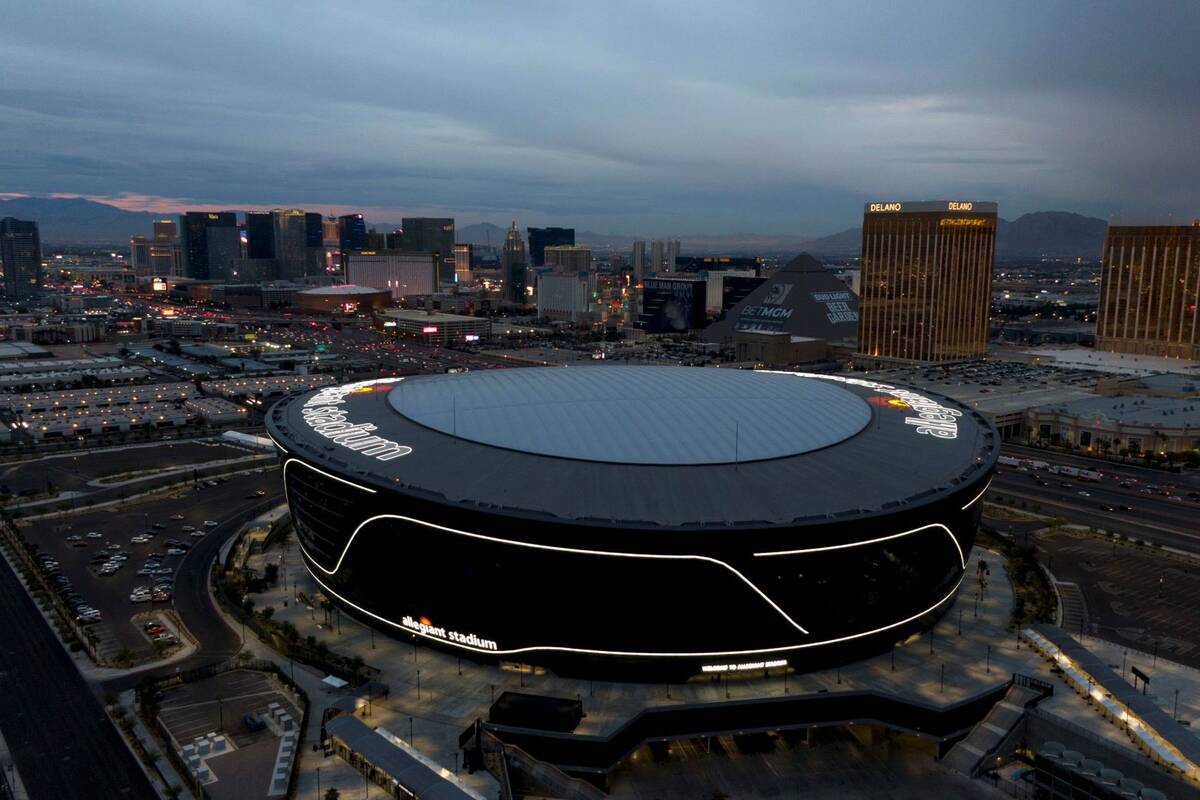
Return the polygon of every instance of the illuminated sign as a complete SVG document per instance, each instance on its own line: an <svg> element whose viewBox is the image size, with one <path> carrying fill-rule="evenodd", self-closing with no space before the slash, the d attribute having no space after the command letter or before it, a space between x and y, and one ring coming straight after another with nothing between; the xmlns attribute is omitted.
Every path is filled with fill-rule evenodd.
<svg viewBox="0 0 1200 800"><path fill-rule="evenodd" d="M786 372L782 373L838 382L870 389L903 401L917 416L905 417L905 423L914 427L918 434L927 435L942 439L956 439L958 431L957 421L962 415L961 411L943 406L936 401L913 391L873 381L842 376L811 373Z"/></svg>
<svg viewBox="0 0 1200 800"><path fill-rule="evenodd" d="M340 407L348 394L375 391L375 387L397 382L402 378L391 378L349 384L323 389L306 402L302 412L304 421L316 432L336 444L382 461L387 461L412 453L412 448L372 434L376 426L369 423L353 423L347 419L346 409Z"/></svg>
<svg viewBox="0 0 1200 800"><path fill-rule="evenodd" d="M438 332L438 328L435 326L424 326L422 329L422 333L427 334L433 334Z"/></svg>
<svg viewBox="0 0 1200 800"><path fill-rule="evenodd" d="M869 204L869 212L898 212L902 210L902 204L898 202L892 202L890 203L873 203Z"/></svg>
<svg viewBox="0 0 1200 800"><path fill-rule="evenodd" d="M383 323L383 327L388 328L393 328L397 327L397 322L393 320L391 321L386 321Z"/></svg>
<svg viewBox="0 0 1200 800"><path fill-rule="evenodd" d="M939 221L940 226L971 227L981 227L987 225L988 220L985 218L944 218Z"/></svg>
<svg viewBox="0 0 1200 800"><path fill-rule="evenodd" d="M161 278L152 278L151 286L152 292L164 292L168 290L167 282Z"/></svg>
<svg viewBox="0 0 1200 800"><path fill-rule="evenodd" d="M209 213L206 217L210 220L218 220L219 218L217 214L213 213Z"/></svg>
<svg viewBox="0 0 1200 800"><path fill-rule="evenodd" d="M747 671L766 669L788 666L788 661L784 659L776 660L752 662L733 664L701 665L702 673L713 673Z"/></svg>
<svg viewBox="0 0 1200 800"><path fill-rule="evenodd" d="M427 617L422 617L418 620L414 620L411 616L405 616L401 622L404 627L428 636L467 645L485 650L499 650L496 641L479 638L475 633L464 634L457 631L448 631L443 627L433 626Z"/></svg>
<svg viewBox="0 0 1200 800"><path fill-rule="evenodd" d="M947 205L947 210L952 211L973 211L973 202L950 201Z"/></svg>
<svg viewBox="0 0 1200 800"><path fill-rule="evenodd" d="M837 291L833 292L815 292L810 294L814 302L821 303L826 306L828 321L832 323L849 322L857 322L859 318L858 312L851 309L849 303L852 295L847 291Z"/></svg>
<svg viewBox="0 0 1200 800"><path fill-rule="evenodd" d="M467 334L463 337L465 341L479 341L481 337L477 334Z"/></svg>

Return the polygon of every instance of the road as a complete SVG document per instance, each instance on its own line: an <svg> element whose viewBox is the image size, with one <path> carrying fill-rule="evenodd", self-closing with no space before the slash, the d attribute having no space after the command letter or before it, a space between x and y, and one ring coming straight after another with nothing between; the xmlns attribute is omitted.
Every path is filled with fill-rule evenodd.
<svg viewBox="0 0 1200 800"><path fill-rule="evenodd" d="M104 477L195 464L234 458L242 458L251 454L245 448L214 441L184 440L131 445L123 448L91 448L46 456L0 466L0 491L6 489L15 494L44 491L49 483L60 491L88 492L95 490L87 482Z"/></svg>
<svg viewBox="0 0 1200 800"><path fill-rule="evenodd" d="M4 559L0 559L0 607L5 608L5 624L0 627L0 677L4 687L0 694L0 726L31 800L56 800L73 797L127 798L153 800L157 795L115 727L106 716L100 704Z"/></svg>
<svg viewBox="0 0 1200 800"><path fill-rule="evenodd" d="M1036 477L1030 472L1007 466L1000 467L990 489L989 498L1011 497L1025 503L1029 509L1075 523L1188 550L1200 552L1200 502L1185 495L1190 491L1200 491L1200 479L1191 474L1177 475L1130 465L1100 464L1092 460L1005 446L1005 453L1027 457L1036 457L1049 463L1085 467L1103 472L1105 477L1097 482L1080 481L1043 471ZM1164 489L1180 499L1172 499L1158 494ZM1039 478L1048 485L1040 487ZM1119 486L1124 481L1129 487Z"/></svg>

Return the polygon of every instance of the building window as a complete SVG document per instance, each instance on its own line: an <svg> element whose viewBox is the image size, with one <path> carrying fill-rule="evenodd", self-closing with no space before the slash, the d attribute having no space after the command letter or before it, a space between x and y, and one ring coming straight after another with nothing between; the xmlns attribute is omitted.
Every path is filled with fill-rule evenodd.
<svg viewBox="0 0 1200 800"><path fill-rule="evenodd" d="M1091 444L1092 436L1090 431L1079 431L1079 445L1082 447L1089 447Z"/></svg>

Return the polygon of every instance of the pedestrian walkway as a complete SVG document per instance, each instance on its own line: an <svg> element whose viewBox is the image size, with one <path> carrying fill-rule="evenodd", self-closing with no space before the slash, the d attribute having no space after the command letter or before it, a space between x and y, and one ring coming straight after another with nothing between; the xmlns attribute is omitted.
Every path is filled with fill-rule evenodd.
<svg viewBox="0 0 1200 800"><path fill-rule="evenodd" d="M1014 683L1001 701L997 703L984 719L977 724L970 734L954 746L943 761L946 766L972 778L985 758L996 750L1014 729L1026 712L1027 706L1039 698L1042 693L1025 685Z"/></svg>

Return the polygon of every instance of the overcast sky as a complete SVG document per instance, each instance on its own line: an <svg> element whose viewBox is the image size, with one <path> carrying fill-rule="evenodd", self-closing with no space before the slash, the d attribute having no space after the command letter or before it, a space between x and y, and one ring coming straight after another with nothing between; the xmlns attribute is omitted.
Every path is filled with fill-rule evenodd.
<svg viewBox="0 0 1200 800"><path fill-rule="evenodd" d="M1003 218L1051 208L1118 218L1200 217L1200 1L1126 2L796 2L469 2L209 0L198 2L48 0L8 4L0 31L0 192L111 197L132 208L303 206L315 210L362 208L376 221L412 214L454 215L460 223L564 224L609 233L751 232L821 234L859 223L862 201L946 198L999 201Z"/></svg>

